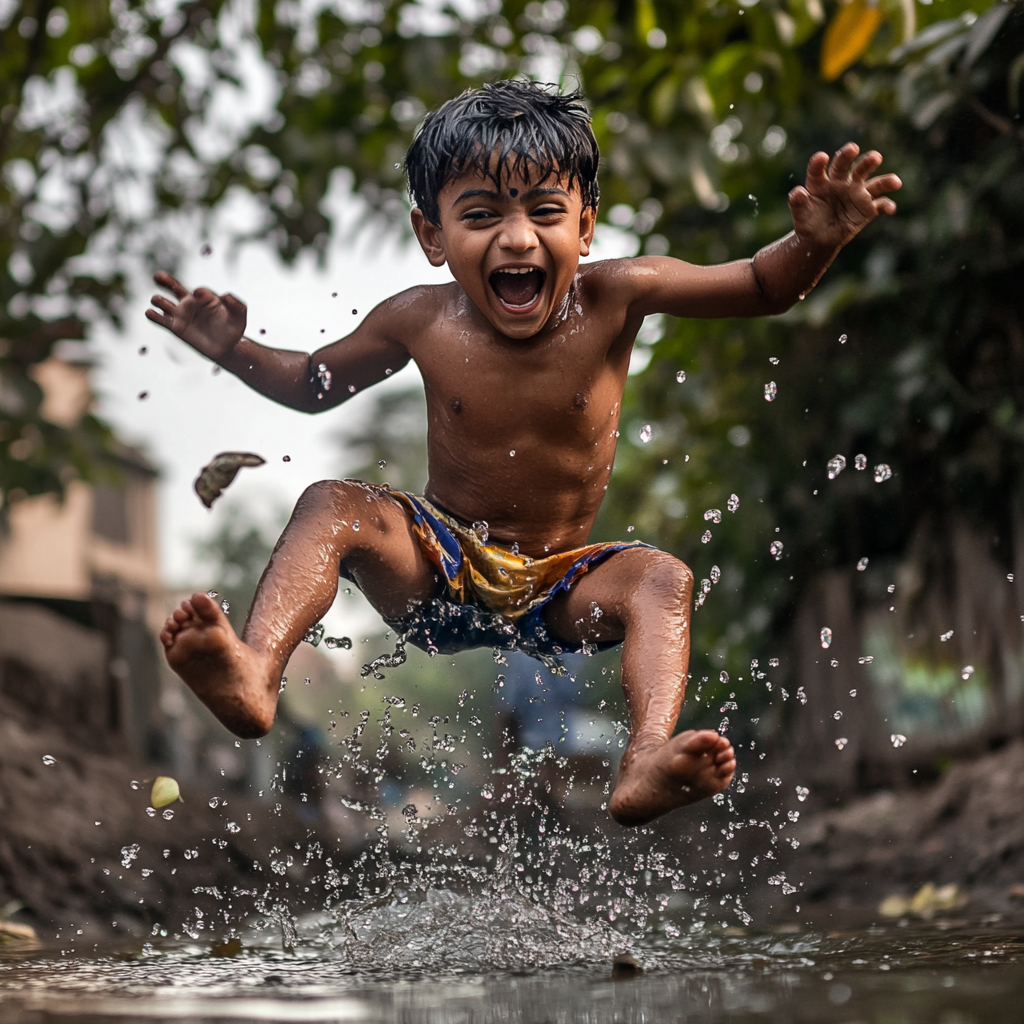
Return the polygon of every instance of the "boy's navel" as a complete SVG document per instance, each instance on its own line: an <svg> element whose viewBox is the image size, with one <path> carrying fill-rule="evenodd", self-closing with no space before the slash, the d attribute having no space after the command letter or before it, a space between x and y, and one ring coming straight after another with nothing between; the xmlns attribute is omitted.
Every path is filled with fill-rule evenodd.
<svg viewBox="0 0 1024 1024"><path fill-rule="evenodd" d="M574 408L582 410L586 408L588 404L588 398L583 392L578 392L574 395L573 402Z"/></svg>
<svg viewBox="0 0 1024 1024"><path fill-rule="evenodd" d="M449 404L452 411L456 414L460 414L462 410L462 405L459 397L453 397Z"/></svg>

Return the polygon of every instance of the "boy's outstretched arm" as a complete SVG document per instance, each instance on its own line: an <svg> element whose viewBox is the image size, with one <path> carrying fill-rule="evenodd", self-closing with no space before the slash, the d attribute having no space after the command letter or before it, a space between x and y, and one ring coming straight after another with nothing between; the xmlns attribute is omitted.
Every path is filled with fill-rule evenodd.
<svg viewBox="0 0 1024 1024"><path fill-rule="evenodd" d="M782 313L813 288L843 246L880 214L893 215L897 204L886 195L903 185L895 173L869 177L882 163L882 155L875 150L860 156L857 144L847 143L830 159L824 151L814 154L809 161L806 183L791 190L789 200L795 230L759 251L753 258L715 266L698 266L658 256L631 261L657 271L638 275L641 293L635 303L642 314L659 312L684 317L750 317Z"/></svg>
<svg viewBox="0 0 1024 1024"><path fill-rule="evenodd" d="M357 392L403 367L411 358L405 348L395 339L389 314L390 301L374 309L351 335L312 354L263 346L244 337L247 307L231 294L218 295L203 287L192 292L166 272L158 272L153 280L173 294L176 302L155 294L145 315L153 322L165 327L195 349L271 399L298 411L317 412L340 404ZM327 368L330 378L318 371L321 365Z"/></svg>

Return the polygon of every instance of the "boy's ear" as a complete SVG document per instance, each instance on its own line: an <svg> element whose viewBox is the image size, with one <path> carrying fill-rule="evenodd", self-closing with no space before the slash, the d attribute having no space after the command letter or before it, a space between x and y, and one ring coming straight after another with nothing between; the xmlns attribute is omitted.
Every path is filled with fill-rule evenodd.
<svg viewBox="0 0 1024 1024"><path fill-rule="evenodd" d="M419 208L414 208L411 212L411 221L414 232L429 262L435 267L441 267L447 262L443 243L443 233L441 227L431 223Z"/></svg>
<svg viewBox="0 0 1024 1024"><path fill-rule="evenodd" d="M596 222L597 211L596 207L586 207L581 211L580 226L580 243L579 256L585 256L589 255L594 235Z"/></svg>

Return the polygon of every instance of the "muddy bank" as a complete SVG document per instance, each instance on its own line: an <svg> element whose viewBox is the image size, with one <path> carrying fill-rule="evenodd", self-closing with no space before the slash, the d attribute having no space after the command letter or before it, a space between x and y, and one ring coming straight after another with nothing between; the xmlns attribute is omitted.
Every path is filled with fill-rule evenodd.
<svg viewBox="0 0 1024 1024"><path fill-rule="evenodd" d="M843 905L877 907L886 896L912 894L931 881L935 886L954 884L966 893L972 907L1002 912L1021 910L1024 878L1024 740L1017 739L1000 750L974 760L955 763L935 783L902 791L885 791L854 799L839 809L816 812L804 818L794 832L802 846L790 859L792 876L802 879L806 898Z"/></svg>

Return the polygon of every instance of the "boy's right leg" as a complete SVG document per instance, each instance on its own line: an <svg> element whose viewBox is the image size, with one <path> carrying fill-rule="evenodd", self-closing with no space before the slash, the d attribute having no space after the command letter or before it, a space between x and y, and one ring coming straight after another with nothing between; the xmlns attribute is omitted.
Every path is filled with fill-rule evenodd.
<svg viewBox="0 0 1024 1024"><path fill-rule="evenodd" d="M170 666L228 728L242 737L264 736L274 721L282 671L307 630L322 618L335 599L342 562L375 608L387 617L405 616L412 605L430 600L439 590L436 568L423 555L404 507L382 490L354 481L325 481L310 486L301 497L262 577L240 639L215 600L198 593L178 607L159 634Z"/></svg>

